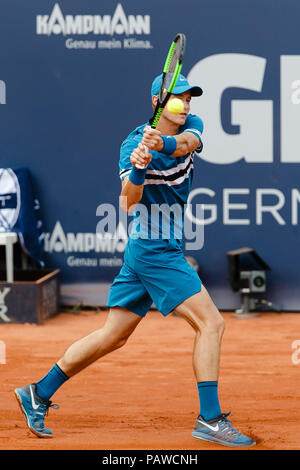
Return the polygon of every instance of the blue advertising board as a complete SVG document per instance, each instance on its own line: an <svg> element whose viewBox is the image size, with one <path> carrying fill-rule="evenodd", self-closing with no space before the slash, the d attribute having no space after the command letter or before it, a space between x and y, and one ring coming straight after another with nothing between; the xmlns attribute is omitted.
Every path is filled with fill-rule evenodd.
<svg viewBox="0 0 300 470"><path fill-rule="evenodd" d="M300 69L299 36L300 3L295 0L188 0L184 3L174 0L144 2L115 0L47 0L41 1L2 0L0 8L0 168L28 168L32 176L34 191L39 200L44 232L43 245L46 266L61 269L62 302L105 306L109 285L121 268L128 230L119 206L120 183L118 163L120 144L134 128L148 120L152 113L150 91L152 79L160 73L169 44L177 32L184 33L188 41L182 72L190 82L203 88L203 95L192 100L191 111L204 121L203 152L195 156L193 184L187 216L195 225L203 227L204 241L200 248L185 248L186 254L195 258L206 286L220 310L239 307L240 299L228 282L226 252L247 246L253 248L269 265L266 297L286 310L300 310L299 276L300 272L299 236L300 174ZM114 211L115 227L108 226L105 234L97 233L97 227L109 210ZM198 220L195 206L204 204L204 223Z"/></svg>

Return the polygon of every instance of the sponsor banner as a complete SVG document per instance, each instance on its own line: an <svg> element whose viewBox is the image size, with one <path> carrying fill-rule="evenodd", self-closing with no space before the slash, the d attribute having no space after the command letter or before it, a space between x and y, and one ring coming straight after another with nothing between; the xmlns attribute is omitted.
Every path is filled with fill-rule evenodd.
<svg viewBox="0 0 300 470"><path fill-rule="evenodd" d="M219 308L231 309L240 307L240 295L232 291L227 275L227 252L244 247L252 247L271 268L267 275L267 288L264 298L281 306L283 310L300 310L299 276L300 272L299 235L300 195L299 175L300 167L300 56L298 46L300 5L293 1L252 0L250 10L248 0L214 0L203 4L190 0L184 2L166 0L163 10L157 0L145 4L138 1L58 0L33 1L26 5L20 0L11 0L5 8L0 6L0 41L4 46L0 51L0 168L28 167L32 175L35 193L40 200L44 234L43 243L46 266L61 269L63 300L80 301L103 304L110 284L122 266L128 228L119 209L120 182L118 164L120 145L132 130L148 120L152 113L150 91L152 79L160 73L170 42L178 31L187 34L187 48L182 71L193 85L199 85L204 91L202 96L192 99L191 112L200 116L204 122L203 151L195 156L193 183L186 210L186 222L202 230L198 245L184 245L185 254L195 259L202 279ZM97 207L112 206L116 212L115 224L99 231ZM0 204L7 204L6 193L0 191ZM181 14L169 15L170 8ZM6 205L10 218L15 216ZM200 205L203 209L200 217L197 209Z"/></svg>
<svg viewBox="0 0 300 470"><path fill-rule="evenodd" d="M151 32L151 18L149 14L126 14L121 3L118 3L113 13L93 14L75 14L77 15L64 14L60 4L56 2L50 14L40 14L36 16L36 34L49 36L53 35L58 36L67 37L64 42L66 48L74 50L85 50L106 49L110 50L129 49L150 49L154 48L149 39Z"/></svg>
<svg viewBox="0 0 300 470"><path fill-rule="evenodd" d="M63 253L65 256L65 266L72 268L86 267L95 269L114 267L120 268L123 263L123 256L128 238L125 229L121 222L116 229L114 233L75 233L71 232L65 233L61 223L57 221L51 233L45 233L44 240L44 249L47 254L58 253Z"/></svg>

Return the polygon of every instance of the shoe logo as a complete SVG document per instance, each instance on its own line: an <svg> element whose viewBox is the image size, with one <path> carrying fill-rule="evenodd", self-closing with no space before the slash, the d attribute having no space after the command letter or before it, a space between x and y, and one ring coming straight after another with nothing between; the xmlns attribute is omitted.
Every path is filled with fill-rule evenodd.
<svg viewBox="0 0 300 470"><path fill-rule="evenodd" d="M215 431L219 431L219 425L217 424L214 426L211 425L199 419L198 418L198 422L210 429L210 430Z"/></svg>
<svg viewBox="0 0 300 470"><path fill-rule="evenodd" d="M39 404L36 404L33 393L32 388L32 386L30 386L31 402L33 409L35 410L39 408Z"/></svg>

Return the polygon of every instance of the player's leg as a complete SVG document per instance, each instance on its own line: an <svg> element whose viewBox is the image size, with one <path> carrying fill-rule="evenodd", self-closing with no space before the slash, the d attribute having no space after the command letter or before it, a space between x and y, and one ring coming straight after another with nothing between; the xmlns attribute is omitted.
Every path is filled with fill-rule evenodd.
<svg viewBox="0 0 300 470"><path fill-rule="evenodd" d="M193 353L193 366L195 375L197 382L218 381L221 342L225 326L225 322L212 300L203 284L201 291L193 295L180 304L175 309L176 313L185 319L195 330L195 337Z"/></svg>
<svg viewBox="0 0 300 470"><path fill-rule="evenodd" d="M195 337L193 351L193 363L199 396L201 414L206 417L199 415L193 435L198 438L238 446L253 445L253 441L247 437L242 435L231 426L227 418L221 411L218 394L218 383L221 339L224 331L224 319L214 304L208 293L202 284L197 273L188 263L182 251L177 245L175 241L164 242L160 241L155 242L151 241L141 254L136 262L141 280L158 309L163 315L167 315L174 310L191 324L195 331Z"/></svg>
<svg viewBox="0 0 300 470"><path fill-rule="evenodd" d="M98 359L124 345L142 318L142 317L123 308L117 307L110 309L109 313L105 322L104 326L72 344L61 358L39 382L15 389L15 394L30 430L39 437L52 437L52 431L44 427L44 419L49 407L54 406L50 400L51 397L62 384L71 377Z"/></svg>
<svg viewBox="0 0 300 470"><path fill-rule="evenodd" d="M224 320L213 302L204 286L202 285L201 291L193 295L180 304L175 309L176 313L182 317L192 326L195 331L195 335L193 351L193 367L195 376L197 381L200 404L200 414L207 420L213 419L221 414L217 388L218 384L220 355L221 341L225 326Z"/></svg>
<svg viewBox="0 0 300 470"><path fill-rule="evenodd" d="M141 252L136 264L142 282L160 312L165 315L175 310L193 326L196 335L194 345L193 362L199 390L202 400L201 409L208 419L213 418L221 413L218 399L217 386L221 340L224 328L224 322L223 318L215 306L194 269L188 263L182 251L175 240L166 241L162 240L155 241L151 240L144 246L138 247ZM213 387L213 391L209 395L214 397L207 405L205 398L207 394L204 385Z"/></svg>
<svg viewBox="0 0 300 470"><path fill-rule="evenodd" d="M110 310L103 327L80 339L71 345L64 354L43 378L36 383L15 390L16 396L24 414L29 428L40 437L52 437L52 432L44 427L44 417L51 403L50 398L63 383L93 362L114 350L124 345L140 321L147 313L152 303L151 299L134 270L130 265L126 249L124 257L124 263L119 273L114 280L110 288L107 304Z"/></svg>
<svg viewBox="0 0 300 470"><path fill-rule="evenodd" d="M71 377L98 359L110 352L123 346L138 324L143 318L123 308L119 307L115 307L110 309L104 326L72 344L66 351L57 364L67 377Z"/></svg>
<svg viewBox="0 0 300 470"><path fill-rule="evenodd" d="M193 352L193 366L198 388L200 404L200 413L196 422L194 430L192 434L196 438L234 447L250 446L255 445L255 441L236 430L227 418L228 414L221 413L218 395L218 385L220 352L221 342L225 325L223 318L217 309L204 286L202 285L201 291L188 298L176 307L175 311L186 320L195 329L195 336Z"/></svg>

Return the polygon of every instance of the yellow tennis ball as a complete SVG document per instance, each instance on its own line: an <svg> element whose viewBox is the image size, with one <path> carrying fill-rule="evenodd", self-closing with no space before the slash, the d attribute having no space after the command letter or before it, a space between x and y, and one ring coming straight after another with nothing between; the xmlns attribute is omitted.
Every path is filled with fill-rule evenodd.
<svg viewBox="0 0 300 470"><path fill-rule="evenodd" d="M184 104L182 100L178 98L171 98L173 99L169 99L167 104L167 108L171 113L175 114L179 114L183 112L184 108Z"/></svg>

